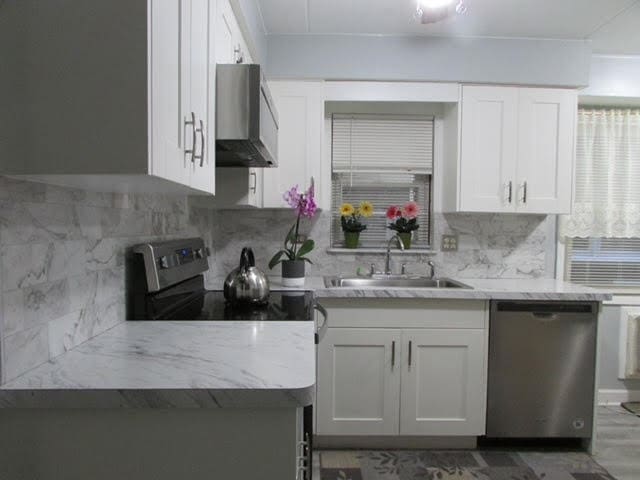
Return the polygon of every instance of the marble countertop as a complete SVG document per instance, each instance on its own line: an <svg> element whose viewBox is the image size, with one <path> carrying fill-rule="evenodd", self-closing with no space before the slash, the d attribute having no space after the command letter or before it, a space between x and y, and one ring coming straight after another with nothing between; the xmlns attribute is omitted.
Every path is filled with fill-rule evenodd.
<svg viewBox="0 0 640 480"><path fill-rule="evenodd" d="M313 322L204 322L200 321L162 322L129 322L123 323L5 384L0 389L0 407L39 408L155 408L296 407L311 404L315 385L315 351Z"/></svg>
<svg viewBox="0 0 640 480"><path fill-rule="evenodd" d="M316 298L414 298L512 300L586 301L602 301L609 300L613 297L606 289L600 290L554 279L468 279L456 277L452 278L473 288L461 289L456 288L446 289L428 288L382 287L352 288L338 287L329 288L325 287L323 277L310 277L306 279L304 289L315 291ZM271 288L275 290L289 290L282 286L279 278L270 278Z"/></svg>
<svg viewBox="0 0 640 480"><path fill-rule="evenodd" d="M315 385L314 322L255 322L251 321L219 322L184 321L172 322L126 321L58 357L30 371L0 387L0 408L209 408L296 407L311 404ZM445 289L390 287L366 288L325 288L323 277L308 277L302 288L285 288L279 278L271 277L271 290L312 290L318 299L329 298L407 298L602 301L611 299L610 293L551 279L454 279L469 285L472 289Z"/></svg>

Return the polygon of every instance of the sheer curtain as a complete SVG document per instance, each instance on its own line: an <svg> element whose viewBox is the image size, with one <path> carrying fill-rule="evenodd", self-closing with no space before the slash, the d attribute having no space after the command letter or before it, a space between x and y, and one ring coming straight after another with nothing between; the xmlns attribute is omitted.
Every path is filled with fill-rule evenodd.
<svg viewBox="0 0 640 480"><path fill-rule="evenodd" d="M640 288L640 110L580 109L578 115L578 126L576 146L575 196L572 215L560 217L559 230L561 241L565 243L565 278L574 282L590 285L609 286L626 292Z"/></svg>
<svg viewBox="0 0 640 480"><path fill-rule="evenodd" d="M640 110L634 109L580 109L578 113L578 124L576 151L575 194L572 215L560 217L560 235L566 237L576 237L625 238L640 237Z"/></svg>

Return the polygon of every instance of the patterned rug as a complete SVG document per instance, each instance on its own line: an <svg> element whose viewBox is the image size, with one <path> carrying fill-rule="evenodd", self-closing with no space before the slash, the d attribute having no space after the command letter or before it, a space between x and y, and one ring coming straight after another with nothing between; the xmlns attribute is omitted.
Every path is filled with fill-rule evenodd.
<svg viewBox="0 0 640 480"><path fill-rule="evenodd" d="M412 451L375 451L369 450L347 451L327 451L319 451L320 480L521 480L615 480L606 470L599 465L587 454L579 452L519 452L462 450L452 451L434 451L430 450Z"/></svg>

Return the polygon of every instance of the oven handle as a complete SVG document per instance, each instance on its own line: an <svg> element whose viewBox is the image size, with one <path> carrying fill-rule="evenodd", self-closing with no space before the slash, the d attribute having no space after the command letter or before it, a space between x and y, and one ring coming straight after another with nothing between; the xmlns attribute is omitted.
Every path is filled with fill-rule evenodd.
<svg viewBox="0 0 640 480"><path fill-rule="evenodd" d="M326 309L319 303L315 303L313 307L316 311L320 312L324 320L321 325L316 324L315 341L315 345L319 344L322 340L325 334L328 327L328 313Z"/></svg>

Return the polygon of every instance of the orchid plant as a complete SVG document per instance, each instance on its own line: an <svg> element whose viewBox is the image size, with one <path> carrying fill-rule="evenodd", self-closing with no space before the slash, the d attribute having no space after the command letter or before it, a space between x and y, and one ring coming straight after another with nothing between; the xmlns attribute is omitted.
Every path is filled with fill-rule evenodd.
<svg viewBox="0 0 640 480"><path fill-rule="evenodd" d="M408 202L402 207L392 205L387 209L386 216L391 223L388 224L388 228L399 233L410 233L419 228L417 221L417 217L419 214L419 208L417 202Z"/></svg>
<svg viewBox="0 0 640 480"><path fill-rule="evenodd" d="M304 192L300 192L297 185L284 193L283 198L290 207L296 211L297 215L296 221L291 228L285 238L284 243L284 248L278 251L271 259L269 263L269 268L272 269L280 263L286 260L299 260L312 263L310 259L306 257L315 247L315 242L311 239L307 239L301 243L298 242L301 218L312 218L315 214L317 210L317 205L315 201L315 190L313 177L309 188Z"/></svg>

